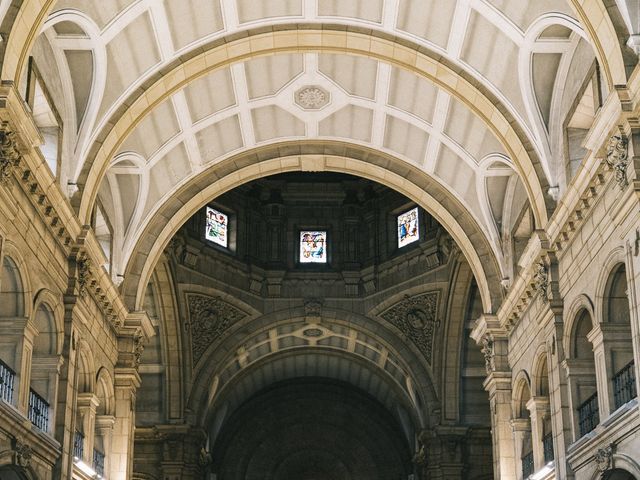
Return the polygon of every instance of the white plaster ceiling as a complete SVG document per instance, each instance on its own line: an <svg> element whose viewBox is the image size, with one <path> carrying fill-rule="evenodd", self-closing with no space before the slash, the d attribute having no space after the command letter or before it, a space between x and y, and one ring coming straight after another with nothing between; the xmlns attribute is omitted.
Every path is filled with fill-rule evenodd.
<svg viewBox="0 0 640 480"><path fill-rule="evenodd" d="M567 3L559 0L274 0L265 3L251 0L59 0L34 51L37 63L44 63L49 49L56 64L45 67L44 78L59 78L66 102L60 100L58 107L67 127L64 147L67 159L62 179L76 180L99 132L112 122L130 94L173 60L207 42L248 28L293 23L350 25L385 32L427 47L467 74L505 106L541 161L550 186L563 184L564 167L558 164L563 139L549 137L553 125L561 125L594 57ZM280 54L247 60L210 73L177 92L149 114L128 137L108 171L99 195L114 231L116 270L123 271L128 255L153 212L182 185L206 167L243 150L285 140L313 139L342 140L387 152L426 172L448 189L469 210L492 243L497 259L502 262L505 219L517 217L526 201L516 194L523 189L503 148L479 118L468 107L416 74L370 58L341 54ZM305 110L294 102L294 93L305 86L320 86L330 95L330 102L322 108ZM589 121L589 112L583 112L582 124Z"/></svg>

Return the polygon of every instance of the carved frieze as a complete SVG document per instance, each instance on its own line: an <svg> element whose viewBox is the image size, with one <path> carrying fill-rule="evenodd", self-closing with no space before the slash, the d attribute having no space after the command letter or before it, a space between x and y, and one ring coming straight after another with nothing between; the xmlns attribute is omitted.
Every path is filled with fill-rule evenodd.
<svg viewBox="0 0 640 480"><path fill-rule="evenodd" d="M226 302L219 297L214 297L197 294L188 294L187 301L190 319L189 322L191 333L193 361L195 366L200 359L210 344L220 337L223 332L227 330L230 326L246 317L247 313Z"/></svg>
<svg viewBox="0 0 640 480"><path fill-rule="evenodd" d="M430 364L432 360L433 340L435 330L439 323L437 319L438 292L429 292L411 297L407 296L402 300L382 313L381 317L396 327L414 343Z"/></svg>
<svg viewBox="0 0 640 480"><path fill-rule="evenodd" d="M482 337L482 352L484 356L485 362L486 371L488 375L495 371L495 359L494 344L491 336L487 334Z"/></svg>
<svg viewBox="0 0 640 480"><path fill-rule="evenodd" d="M536 291L544 301L549 301L549 276L548 269L544 262L542 261L536 264L533 277L535 289Z"/></svg>
<svg viewBox="0 0 640 480"><path fill-rule="evenodd" d="M627 167L629 162L628 153L628 141L626 137L620 133L611 137L607 146L606 162L608 166L614 170L616 181L622 190L624 188L628 185L627 172Z"/></svg>

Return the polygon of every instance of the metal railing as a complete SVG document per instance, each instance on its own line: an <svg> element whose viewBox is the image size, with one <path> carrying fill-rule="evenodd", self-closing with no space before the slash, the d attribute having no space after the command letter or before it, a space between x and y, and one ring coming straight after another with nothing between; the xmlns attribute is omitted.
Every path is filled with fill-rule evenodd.
<svg viewBox="0 0 640 480"><path fill-rule="evenodd" d="M553 443L553 437L552 433L549 433L544 436L542 441L543 445L544 462L547 463L554 460L555 457Z"/></svg>
<svg viewBox="0 0 640 480"><path fill-rule="evenodd" d="M32 389L30 389L29 398L28 418L36 427L44 431L48 431L49 415L49 403Z"/></svg>
<svg viewBox="0 0 640 480"><path fill-rule="evenodd" d="M614 401L616 409L633 399L637 396L636 381L634 367L634 361L632 361L614 375L613 379Z"/></svg>
<svg viewBox="0 0 640 480"><path fill-rule="evenodd" d="M8 403L12 403L13 399L14 386L15 378L15 372L6 364L0 359L0 398Z"/></svg>
<svg viewBox="0 0 640 480"><path fill-rule="evenodd" d="M75 458L82 459L84 452L84 436L80 431L76 431L74 435L73 451L73 455Z"/></svg>
<svg viewBox="0 0 640 480"><path fill-rule="evenodd" d="M522 467L523 479L527 478L534 473L534 461L533 452L530 452L522 456L521 462L522 460Z"/></svg>
<svg viewBox="0 0 640 480"><path fill-rule="evenodd" d="M596 392L578 407L579 425L580 435L582 436L590 432L598 425L600 420L599 417L598 396Z"/></svg>
<svg viewBox="0 0 640 480"><path fill-rule="evenodd" d="M104 476L104 468L105 454L95 448L93 451L93 467L96 472L100 476Z"/></svg>

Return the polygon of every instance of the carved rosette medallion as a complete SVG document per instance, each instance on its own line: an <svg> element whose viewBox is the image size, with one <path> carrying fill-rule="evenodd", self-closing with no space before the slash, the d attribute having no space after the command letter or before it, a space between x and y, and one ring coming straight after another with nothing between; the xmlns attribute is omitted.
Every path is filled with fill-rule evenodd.
<svg viewBox="0 0 640 480"><path fill-rule="evenodd" d="M608 166L614 170L616 182L617 182L621 189L623 189L628 186L627 171L627 167L629 162L628 153L628 140L623 134L618 134L611 137L607 146L606 162Z"/></svg>
<svg viewBox="0 0 640 480"><path fill-rule="evenodd" d="M308 110L318 110L327 105L330 101L330 93L320 86L305 86L295 92L294 96L295 103L302 108Z"/></svg>
<svg viewBox="0 0 640 480"><path fill-rule="evenodd" d="M439 323L436 318L438 298L438 292L429 292L427 293L418 295L411 297L407 296L401 301L383 312L380 316L396 327L413 342L430 364L432 359L433 341L435 330Z"/></svg>
<svg viewBox="0 0 640 480"><path fill-rule="evenodd" d="M193 361L195 366L209 345L219 338L223 332L227 330L230 326L246 317L247 313L224 301L219 297L214 297L197 294L190 294L186 296L190 318L190 326L191 332Z"/></svg>

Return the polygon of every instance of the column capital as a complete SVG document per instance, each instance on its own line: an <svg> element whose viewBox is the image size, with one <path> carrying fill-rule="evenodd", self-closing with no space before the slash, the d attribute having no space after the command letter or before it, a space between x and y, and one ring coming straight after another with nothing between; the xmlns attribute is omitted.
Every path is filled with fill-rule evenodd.
<svg viewBox="0 0 640 480"><path fill-rule="evenodd" d="M535 412L543 413L548 413L550 410L550 401L548 397L544 396L534 396L527 402L526 407L532 414Z"/></svg>
<svg viewBox="0 0 640 480"><path fill-rule="evenodd" d="M84 392L82 393L78 393L77 400L77 404L78 408L89 408L95 410L99 405L99 401L98 396L91 392Z"/></svg>
<svg viewBox="0 0 640 480"><path fill-rule="evenodd" d="M530 419L526 418L516 418L509 421L514 432L527 432L531 430L531 423Z"/></svg>

